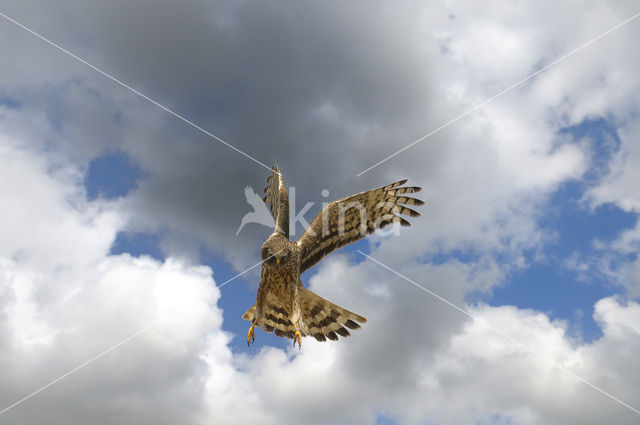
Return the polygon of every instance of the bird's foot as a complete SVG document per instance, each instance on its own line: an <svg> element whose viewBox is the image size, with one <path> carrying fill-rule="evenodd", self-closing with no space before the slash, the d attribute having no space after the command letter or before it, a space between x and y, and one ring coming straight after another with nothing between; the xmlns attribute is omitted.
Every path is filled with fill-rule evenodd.
<svg viewBox="0 0 640 425"><path fill-rule="evenodd" d="M248 332L247 337L247 344L249 347L251 343L255 341L255 335L254 331L255 325L255 320L254 320L251 325Z"/></svg>
<svg viewBox="0 0 640 425"><path fill-rule="evenodd" d="M297 326L294 334L293 343L294 348L297 342L298 345L299 350L301 348L301 344L302 336Z"/></svg>

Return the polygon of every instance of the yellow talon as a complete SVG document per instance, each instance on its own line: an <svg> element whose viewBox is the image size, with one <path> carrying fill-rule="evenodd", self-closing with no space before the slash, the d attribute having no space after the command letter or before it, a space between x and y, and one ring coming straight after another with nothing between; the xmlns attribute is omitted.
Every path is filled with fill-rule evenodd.
<svg viewBox="0 0 640 425"><path fill-rule="evenodd" d="M247 336L247 345L250 346L251 342L255 341L255 336L254 332L255 324L255 320L254 320L249 329Z"/></svg>
<svg viewBox="0 0 640 425"><path fill-rule="evenodd" d="M293 346L295 347L297 341L298 345L299 350L301 347L301 342L302 336L297 326L296 327L296 328L294 336Z"/></svg>

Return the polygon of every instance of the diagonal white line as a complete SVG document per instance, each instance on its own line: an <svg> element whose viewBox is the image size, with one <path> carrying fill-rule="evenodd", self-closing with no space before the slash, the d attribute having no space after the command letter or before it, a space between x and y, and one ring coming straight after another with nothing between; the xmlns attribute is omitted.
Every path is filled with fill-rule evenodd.
<svg viewBox="0 0 640 425"><path fill-rule="evenodd" d="M611 399L623 406L640 415L640 411L604 390L585 379L567 369L561 365L546 357L530 347L482 319L478 318L466 310L461 308L397 271L359 250L357 252L410 283L450 306L466 315L475 321L484 325L505 338L518 345L537 357L578 380Z"/></svg>
<svg viewBox="0 0 640 425"><path fill-rule="evenodd" d="M122 86L153 104L207 135L244 156L249 159L271 171L271 167L268 166L239 149L217 136L206 130L179 114L168 108L151 98L145 95L128 85L104 71L81 58L43 36L1 12L0 16L52 46L94 70L116 83Z"/></svg>
<svg viewBox="0 0 640 425"><path fill-rule="evenodd" d="M0 411L0 415L1 415L41 392L60 381L116 349L135 338L146 331L155 326L160 322L166 318L162 317L157 320L132 334L116 344L74 368L57 378L46 384ZM280 251L254 265L217 286L215 288L219 288L234 280L276 255L281 251Z"/></svg>
<svg viewBox="0 0 640 425"><path fill-rule="evenodd" d="M221 284L217 285L216 288L219 288L226 285L228 283L243 275L249 271L260 265L264 262L268 260L283 251L281 250L259 262L250 267L242 272L231 278Z"/></svg>
<svg viewBox="0 0 640 425"><path fill-rule="evenodd" d="M367 172L420 142L426 139L452 124L486 105L492 101L522 84L537 75L559 63L612 32L632 21L640 16L640 12L618 24L601 34L560 57L540 69L518 81L510 86L491 97L473 107L460 115L454 118L437 128L426 134L394 153L357 174L359 176Z"/></svg>
<svg viewBox="0 0 640 425"><path fill-rule="evenodd" d="M72 374L102 357L107 354L146 331L157 324L157 323L163 319L159 319L132 334L115 345L95 356L64 374L48 383L7 407L0 411L0 415L1 415L51 386Z"/></svg>

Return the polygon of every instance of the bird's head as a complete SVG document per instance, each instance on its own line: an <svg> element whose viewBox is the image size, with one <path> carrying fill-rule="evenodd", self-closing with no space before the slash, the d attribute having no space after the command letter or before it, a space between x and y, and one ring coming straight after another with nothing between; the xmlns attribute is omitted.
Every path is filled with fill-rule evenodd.
<svg viewBox="0 0 640 425"><path fill-rule="evenodd" d="M274 234L266 240L261 249L261 255L263 263L263 267L269 269L292 271L297 267L299 267L299 262L296 257L296 251L293 244L280 234Z"/></svg>

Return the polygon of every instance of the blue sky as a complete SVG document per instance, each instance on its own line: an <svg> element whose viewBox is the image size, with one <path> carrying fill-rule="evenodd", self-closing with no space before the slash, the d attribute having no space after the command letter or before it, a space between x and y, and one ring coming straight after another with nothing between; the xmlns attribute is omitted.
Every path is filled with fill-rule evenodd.
<svg viewBox="0 0 640 425"><path fill-rule="evenodd" d="M0 367L7 373L0 384L0 422L78 425L102 417L107 423L172 424L458 424L633 424L640 415L636 348L640 345L640 200L637 189L640 173L640 90L637 12L633 3L582 1L494 2L478 6L477 2L382 3L210 2L23 2L8 0L0 6L0 42L6 59L0 69L0 258ZM312 201L307 222L319 211L321 203L403 179L422 187L420 214L396 235L369 237L328 256L302 276L303 283L326 299L367 317L368 322L346 339L324 344L306 337L299 351L289 341L257 330L255 343L248 348L242 313L254 303L260 267L217 288L259 261L259 249L271 230L251 222L236 236L242 217L252 209L244 196L247 186L261 194L271 165L278 162L296 212ZM358 253L358 249L472 314L471 318ZM14 19L97 68L92 68L10 21Z"/></svg>
<svg viewBox="0 0 640 425"><path fill-rule="evenodd" d="M582 343L592 342L602 337L602 330L594 318L594 305L599 300L613 295L627 297L625 290L602 274L595 273L586 275L567 266L567 261L573 256L584 258L598 257L603 251L596 246L600 242L610 242L620 237L623 232L635 228L639 214L625 211L609 202L592 209L585 200L585 192L609 172L609 162L620 144L616 132L604 119L589 119L580 124L560 131L560 135L568 134L576 141L589 139L592 153L588 169L582 177L562 183L555 191L549 194L537 217L537 224L542 232L555 236L536 252L525 252L526 266L514 270L488 294L470 294L468 301L472 303L487 303L492 306L512 306L544 312L551 319L565 322L568 336ZM248 349L244 336L248 323L238 319L250 305L255 296L257 273L251 273L249 278L239 277L223 286L219 305L223 310L223 329L234 336L228 347L235 353L251 354L267 346L286 349L290 342L258 331L256 342ZM88 200L92 200L99 196L105 199L116 199L124 197L137 187L138 180L145 178L145 173L123 152L104 154L92 160L87 171L84 182ZM128 253L134 256L149 256L162 262L166 257L162 250L163 232L151 233L131 231L120 231L110 249L112 255ZM212 267L217 285L237 276L238 268L204 248L201 252L201 263ZM477 254L456 250L434 254L428 262L435 264L444 264L452 260L470 264L477 260ZM370 251L365 240L341 249L356 263L363 262L356 250ZM613 268L632 263L638 258L636 253L623 255L611 260ZM394 424L399 423L379 413L375 424ZM509 419L497 415L489 423L510 423ZM309 277L316 273L317 267L306 273L303 282L308 285ZM311 209L308 219L316 213L315 209ZM256 247L263 243L261 239L255 241ZM257 261L257 248L253 252ZM271 230L264 228L265 235Z"/></svg>
<svg viewBox="0 0 640 425"><path fill-rule="evenodd" d="M593 317L595 303L600 299L614 295L627 295L622 287L611 282L606 276L596 273L587 276L568 267L566 263L573 255L588 259L602 254L595 242L611 242L627 230L634 229L639 214L625 211L610 203L591 208L584 200L586 190L598 184L599 179L609 173L609 162L619 146L619 140L614 128L604 119L589 119L578 125L561 129L559 136L569 135L576 141L588 139L591 147L591 157L589 168L581 178L562 183L549 197L540 210L537 224L542 232L555 236L537 252L525 253L526 267L512 271L490 294L477 294L470 298L470 302L485 302L493 306L511 305L525 309L533 309L547 313L552 319L566 321L569 334L582 341L590 342L599 338L603 333ZM91 161L85 179L85 184L88 200L101 196L108 200L123 197L137 186L137 180L145 178L142 171L123 151L100 156ZM281 347L288 342L270 335L261 334L253 349L247 350L243 335L248 324L238 320L254 299L258 276L254 272L249 279L241 277L225 285L220 305L224 311L224 328L236 336L230 347L236 352L258 350L266 344ZM111 254L129 253L134 256L147 255L159 260L165 259L161 247L162 233L124 232L118 234L111 248ZM223 283L238 273L232 265L207 250L202 251L202 262L215 270L216 282ZM454 260L472 264L475 256L458 252L443 252L434 255L429 261L439 264ZM366 240L344 248L341 252L350 254L353 262L363 261L356 254L358 249L368 251ZM633 263L637 258L637 254L626 254L612 260L614 268ZM305 217L309 221L320 207L316 204ZM314 269L305 274L305 282L314 273ZM263 241L256 239L255 246L259 247ZM257 247L253 253L258 262Z"/></svg>

